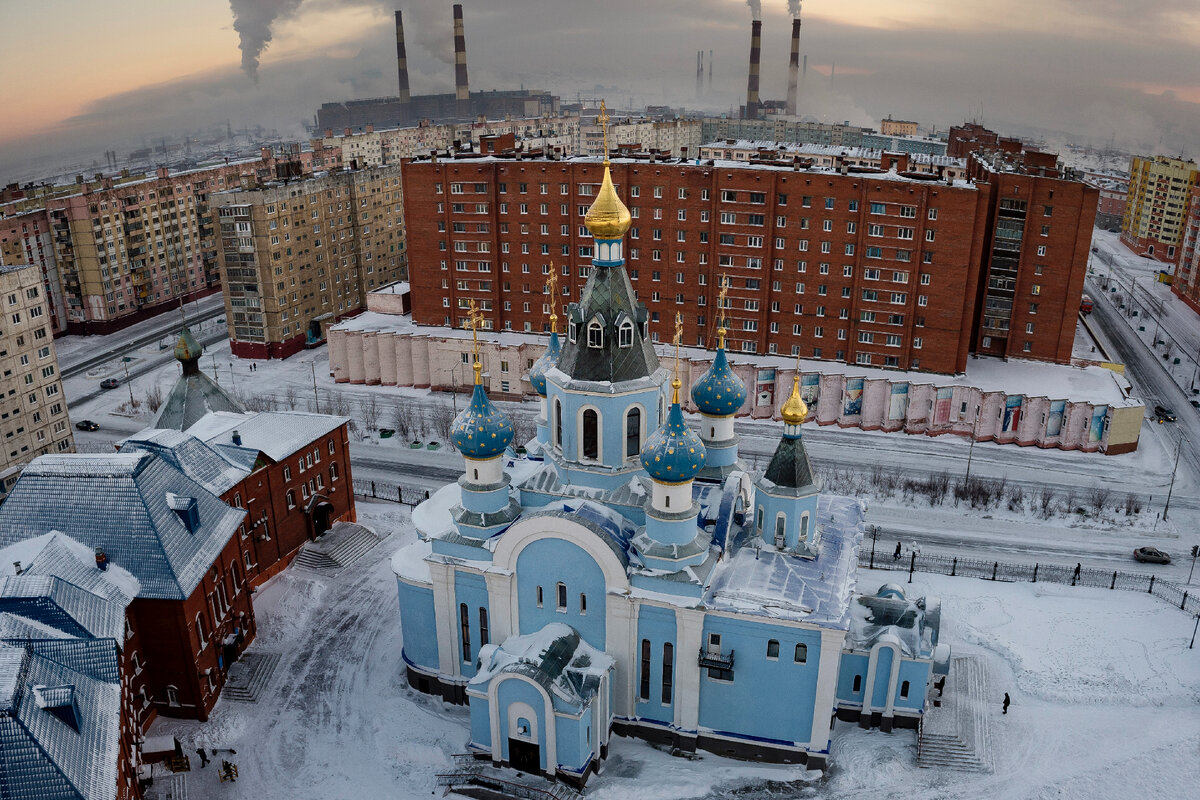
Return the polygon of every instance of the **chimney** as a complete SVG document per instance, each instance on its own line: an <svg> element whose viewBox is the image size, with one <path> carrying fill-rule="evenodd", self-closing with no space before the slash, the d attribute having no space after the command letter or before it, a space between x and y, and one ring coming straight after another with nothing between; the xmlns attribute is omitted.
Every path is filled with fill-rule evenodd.
<svg viewBox="0 0 1200 800"><path fill-rule="evenodd" d="M408 106L411 101L402 16L401 10L395 10L395 25L397 56L398 80L398 98L400 107L401 121L407 121Z"/></svg>
<svg viewBox="0 0 1200 800"><path fill-rule="evenodd" d="M703 51L701 50L697 52L696 92L696 97L701 98L703 91L703 79L704 75L703 66Z"/></svg>
<svg viewBox="0 0 1200 800"><path fill-rule="evenodd" d="M787 98L786 113L793 116L797 114L797 103L799 72L799 58L801 31L801 19L797 16L792 22L792 33Z"/></svg>
<svg viewBox="0 0 1200 800"><path fill-rule="evenodd" d="M106 554L103 549L97 548L95 550L95 561L97 569L101 571L106 571L108 567L108 560Z"/></svg>
<svg viewBox="0 0 1200 800"><path fill-rule="evenodd" d="M752 25L752 32L748 79L747 97L744 115L746 119L758 119L759 113L759 80L761 37L761 20L753 20Z"/></svg>
<svg viewBox="0 0 1200 800"><path fill-rule="evenodd" d="M463 9L461 4L455 4L453 8L455 61L456 98L456 115L461 118L470 117L470 102L466 60L465 35L463 17Z"/></svg>
<svg viewBox="0 0 1200 800"><path fill-rule="evenodd" d="M15 575L21 575L23 571L22 565L20 561L14 561L13 563Z"/></svg>
<svg viewBox="0 0 1200 800"><path fill-rule="evenodd" d="M712 90L712 76L713 54L713 50L710 49L709 53L708 66L708 90L711 94Z"/></svg>
<svg viewBox="0 0 1200 800"><path fill-rule="evenodd" d="M242 443L242 438L239 431L235 429L232 433L231 438L234 445L240 446Z"/></svg>

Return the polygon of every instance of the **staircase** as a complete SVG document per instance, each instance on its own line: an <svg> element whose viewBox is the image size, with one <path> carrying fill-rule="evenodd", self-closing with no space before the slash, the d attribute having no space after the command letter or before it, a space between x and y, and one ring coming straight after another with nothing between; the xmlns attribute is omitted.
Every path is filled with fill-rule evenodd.
<svg viewBox="0 0 1200 800"><path fill-rule="evenodd" d="M485 760L477 760L470 754L454 754L455 768L453 772L436 775L437 786L444 787L444 794L458 794L483 800L581 800L582 796L579 792L560 782L547 783L544 779L503 768L497 769Z"/></svg>
<svg viewBox="0 0 1200 800"><path fill-rule="evenodd" d="M316 541L306 543L294 559L294 564L312 570L322 572L332 572L351 565L383 540L364 526L347 522L338 522Z"/></svg>
<svg viewBox="0 0 1200 800"><path fill-rule="evenodd" d="M280 654L264 652L245 652L239 660L230 666L227 682L222 690L222 696L232 700L246 702L256 702L260 694L270 679L280 658Z"/></svg>
<svg viewBox="0 0 1200 800"><path fill-rule="evenodd" d="M990 697L990 682L985 664L975 656L953 657L941 707L928 707L921 725L918 742L918 766L925 768L936 768L975 772L992 772L994 767L989 728L990 707L998 704L998 700Z"/></svg>

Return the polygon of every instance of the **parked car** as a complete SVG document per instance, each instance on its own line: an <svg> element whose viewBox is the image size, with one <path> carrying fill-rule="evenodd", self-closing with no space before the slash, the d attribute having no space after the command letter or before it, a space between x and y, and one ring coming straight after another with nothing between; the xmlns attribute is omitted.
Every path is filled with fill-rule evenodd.
<svg viewBox="0 0 1200 800"><path fill-rule="evenodd" d="M1164 552L1152 547L1137 548L1133 552L1134 558L1138 561L1144 563L1150 563L1167 564L1171 562L1170 556Z"/></svg>
<svg viewBox="0 0 1200 800"><path fill-rule="evenodd" d="M1154 412L1159 421L1176 421L1177 417L1174 411L1168 407L1161 405L1156 405L1154 408Z"/></svg>
<svg viewBox="0 0 1200 800"><path fill-rule="evenodd" d="M1194 399L1189 401L1191 405L1195 408L1200 409L1200 400L1196 400Z"/></svg>
<svg viewBox="0 0 1200 800"><path fill-rule="evenodd" d="M120 381L116 378L107 378L100 382L101 388L107 390L116 388L120 385Z"/></svg>
<svg viewBox="0 0 1200 800"><path fill-rule="evenodd" d="M75 426L78 430L85 431L97 431L101 427L95 422L87 419L76 422Z"/></svg>

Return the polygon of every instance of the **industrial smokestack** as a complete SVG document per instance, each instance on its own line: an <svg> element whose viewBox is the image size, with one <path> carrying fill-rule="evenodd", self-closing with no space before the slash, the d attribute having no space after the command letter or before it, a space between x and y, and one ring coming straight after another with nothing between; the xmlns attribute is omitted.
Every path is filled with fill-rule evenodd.
<svg viewBox="0 0 1200 800"><path fill-rule="evenodd" d="M395 10L395 24L397 55L398 81L398 97L401 108L402 118L406 118L408 106L411 100L402 17L401 10Z"/></svg>
<svg viewBox="0 0 1200 800"><path fill-rule="evenodd" d="M696 92L696 97L700 98L703 92L703 79L704 75L703 62L703 50L697 52Z"/></svg>
<svg viewBox="0 0 1200 800"><path fill-rule="evenodd" d="M745 117L747 119L757 119L759 115L759 81L762 20L756 19L752 23L752 32Z"/></svg>
<svg viewBox="0 0 1200 800"><path fill-rule="evenodd" d="M711 48L709 52L708 65L708 90L711 95L712 89L712 79L713 57L713 51Z"/></svg>
<svg viewBox="0 0 1200 800"><path fill-rule="evenodd" d="M801 19L797 16L792 23L792 34L789 67L789 74L786 113L790 115L797 115L797 102L799 75L799 58L801 31Z"/></svg>
<svg viewBox="0 0 1200 800"><path fill-rule="evenodd" d="M453 8L454 30L455 65L457 116L461 118L471 117L469 91L466 61L465 36L463 17L463 8L461 4L454 4Z"/></svg>

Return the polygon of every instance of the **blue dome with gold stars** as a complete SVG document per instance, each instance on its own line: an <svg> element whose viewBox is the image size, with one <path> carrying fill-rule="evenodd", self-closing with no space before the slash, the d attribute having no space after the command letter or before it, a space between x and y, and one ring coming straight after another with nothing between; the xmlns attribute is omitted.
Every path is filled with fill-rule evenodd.
<svg viewBox="0 0 1200 800"><path fill-rule="evenodd" d="M711 366L691 388L691 397L700 412L710 416L732 416L741 407L747 396L744 382L732 371L727 360L724 348L720 347Z"/></svg>
<svg viewBox="0 0 1200 800"><path fill-rule="evenodd" d="M544 398L547 394L547 386L546 375L547 371L556 366L561 351L561 347L557 331L552 331L549 345L547 350L534 364L529 373L529 379L536 392Z"/></svg>
<svg viewBox="0 0 1200 800"><path fill-rule="evenodd" d="M476 380L470 402L466 408L455 418L451 428L451 440L464 457L479 460L493 458L503 453L513 439L514 433L510 420L492 405L483 388L480 376L480 364L475 362Z"/></svg>
<svg viewBox="0 0 1200 800"><path fill-rule="evenodd" d="M700 439L685 423L678 396L679 380L672 382L674 390L673 401L664 424L649 437L640 454L641 463L651 478L662 483L681 483L692 479L704 466L706 459L706 450Z"/></svg>

